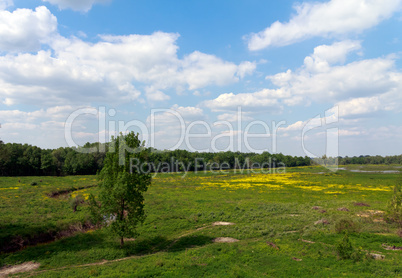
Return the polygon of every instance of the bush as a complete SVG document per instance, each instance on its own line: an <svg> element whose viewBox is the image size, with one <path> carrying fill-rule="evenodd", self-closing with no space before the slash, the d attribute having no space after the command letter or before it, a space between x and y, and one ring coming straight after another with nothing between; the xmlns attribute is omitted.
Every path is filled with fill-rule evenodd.
<svg viewBox="0 0 402 278"><path fill-rule="evenodd" d="M386 217L389 222L395 222L399 224L399 226L402 226L402 176L400 176L394 188L394 192L391 199L388 204Z"/></svg>
<svg viewBox="0 0 402 278"><path fill-rule="evenodd" d="M84 203L84 199L83 196L79 195L76 196L70 200L70 205L74 212L78 211L77 210L77 208L80 204Z"/></svg>
<svg viewBox="0 0 402 278"><path fill-rule="evenodd" d="M345 232L345 234L341 242L338 243L336 247L337 253L340 259L350 259L354 261L359 261L363 259L364 255L364 253L360 250L355 249L352 244L350 240L347 232Z"/></svg>
<svg viewBox="0 0 402 278"><path fill-rule="evenodd" d="M336 233L340 233L347 232L349 233L358 232L358 229L356 225L351 219L343 218L342 218L335 223L335 229Z"/></svg>

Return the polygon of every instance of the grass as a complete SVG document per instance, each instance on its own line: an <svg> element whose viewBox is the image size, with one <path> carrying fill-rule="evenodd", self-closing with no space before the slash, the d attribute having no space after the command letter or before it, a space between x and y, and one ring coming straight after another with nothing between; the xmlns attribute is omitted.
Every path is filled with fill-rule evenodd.
<svg viewBox="0 0 402 278"><path fill-rule="evenodd" d="M86 222L88 218L88 214L86 209L79 209L75 214L70 206L69 201L70 197L78 192L84 195L84 196L94 189L90 188L76 191L73 190L94 185L97 181L95 176L71 176L67 177L0 177L0 246L4 246L13 241L29 240L33 241L33 236L54 233L68 228L72 225ZM51 195L62 191L72 191L52 198ZM30 185L34 183L38 185Z"/></svg>
<svg viewBox="0 0 402 278"><path fill-rule="evenodd" d="M106 229L92 230L46 244L28 247L18 252L0 255L0 265L10 265L30 261L40 262L41 266L38 270L37 277L215 277L353 277L400 276L402 272L401 251L385 250L381 244L402 246L402 239L396 235L399 226L384 222L382 213L392 194L392 188L398 175L375 172L362 173L343 170L334 173L320 167L288 168L285 174L269 175L258 173L242 173L231 171L224 173L190 173L184 178L179 174L161 174L156 177L146 194L147 220L139 228L140 236L134 240L127 241L124 248L119 248L118 239L110 236ZM69 197L54 199L46 199L46 194L56 188L63 189L93 184L95 177L45 178L37 187L28 185L35 178L26 178L22 186L18 186L18 178L0 178L1 191L0 201L1 211L1 235L35 232L39 229L60 229L75 222L86 221L87 208L83 205L78 213L73 213L68 203ZM336 247L344 237L338 230L345 221L354 225L348 237L357 250L385 255L385 260L364 259L358 262L338 259ZM240 240L233 243L212 243L213 238L230 237ZM358 169L383 170L396 169L391 166L370 166ZM212 226L215 221L228 221L236 224L227 226ZM33 215L40 215L42 220L29 222ZM18 216L16 222L12 216L22 211L29 215ZM91 188L77 193L96 192L97 188ZM14 229L8 228L11 223L21 225ZM49 208L45 218L41 211ZM354 205L362 202L371 207ZM25 200L30 205L22 209ZM16 195L14 190L18 190L19 197L11 197ZM345 207L349 211L338 211ZM100 265L103 260L110 261ZM268 243L273 243L278 249Z"/></svg>

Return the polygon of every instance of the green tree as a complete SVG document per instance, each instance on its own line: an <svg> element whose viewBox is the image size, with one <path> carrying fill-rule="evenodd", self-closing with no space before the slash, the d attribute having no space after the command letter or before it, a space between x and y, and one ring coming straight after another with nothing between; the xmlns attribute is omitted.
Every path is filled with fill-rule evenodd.
<svg viewBox="0 0 402 278"><path fill-rule="evenodd" d="M121 134L116 138L112 138L111 147L105 158L103 167L99 175L100 182L100 192L97 201L91 194L90 201L93 215L99 220L102 218L107 221L112 232L120 238L121 247L124 246L124 237L133 237L137 235L136 226L145 220L144 203L144 199L143 194L151 183L151 174L145 171L147 166L145 159L147 155L143 144L138 137L139 135L132 132L126 135ZM131 167L131 160L135 160L140 165L145 165L145 167Z"/></svg>

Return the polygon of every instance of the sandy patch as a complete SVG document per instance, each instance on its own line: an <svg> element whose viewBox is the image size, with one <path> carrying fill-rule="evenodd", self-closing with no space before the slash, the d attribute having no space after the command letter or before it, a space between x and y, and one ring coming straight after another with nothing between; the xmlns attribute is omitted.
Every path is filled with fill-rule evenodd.
<svg viewBox="0 0 402 278"><path fill-rule="evenodd" d="M31 271L37 269L40 265L39 263L31 262L27 262L22 264L4 267L0 269L0 277L6 277L9 275L18 273Z"/></svg>
<svg viewBox="0 0 402 278"><path fill-rule="evenodd" d="M212 223L212 226L224 226L233 225L236 223L226 222L219 221L217 222Z"/></svg>
<svg viewBox="0 0 402 278"><path fill-rule="evenodd" d="M315 242L307 240L302 239L298 239L301 241L307 243L314 244Z"/></svg>
<svg viewBox="0 0 402 278"><path fill-rule="evenodd" d="M214 241L212 242L217 243L228 243L237 242L240 240L228 237L219 237L212 240Z"/></svg>

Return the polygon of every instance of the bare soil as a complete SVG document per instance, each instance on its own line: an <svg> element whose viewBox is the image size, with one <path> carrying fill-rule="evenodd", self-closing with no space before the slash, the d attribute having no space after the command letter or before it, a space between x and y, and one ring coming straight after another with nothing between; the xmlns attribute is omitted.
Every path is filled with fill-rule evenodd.
<svg viewBox="0 0 402 278"><path fill-rule="evenodd" d="M212 242L217 243L228 243L237 242L240 240L229 237L219 237L212 240L214 241Z"/></svg>
<svg viewBox="0 0 402 278"><path fill-rule="evenodd" d="M1 278L6 277L13 274L25 272L32 271L38 268L39 268L40 264L39 263L31 262L25 262L27 263L19 264L20 265L7 266L0 269L0 276Z"/></svg>
<svg viewBox="0 0 402 278"><path fill-rule="evenodd" d="M225 222L220 221L212 223L212 226L224 226L233 225L236 223L229 222Z"/></svg>

